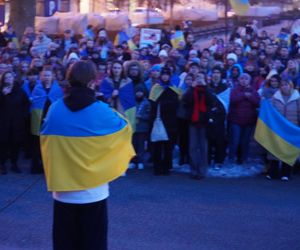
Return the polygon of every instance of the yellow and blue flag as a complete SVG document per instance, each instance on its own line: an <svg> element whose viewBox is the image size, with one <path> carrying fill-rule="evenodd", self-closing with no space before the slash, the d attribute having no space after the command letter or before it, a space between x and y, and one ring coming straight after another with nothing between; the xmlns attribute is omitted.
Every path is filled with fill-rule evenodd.
<svg viewBox="0 0 300 250"><path fill-rule="evenodd" d="M114 40L114 45L116 46L120 45L125 42L127 42L128 46L131 50L134 50L138 48L136 46L130 37L125 33L127 32L121 31L116 35L116 36Z"/></svg>
<svg viewBox="0 0 300 250"><path fill-rule="evenodd" d="M134 87L132 82L131 81L129 82L124 84L123 86L121 85L119 89L119 100L123 110L124 110L124 114L129 121L133 129L134 130L135 130L136 120L135 116L136 114L136 105ZM104 79L100 86L100 89L104 96L107 100L111 99L113 90L114 90L112 82L108 79Z"/></svg>
<svg viewBox="0 0 300 250"><path fill-rule="evenodd" d="M242 15L246 13L249 9L250 5L248 0L230 0L230 3L233 9L237 15Z"/></svg>
<svg viewBox="0 0 300 250"><path fill-rule="evenodd" d="M46 102L49 100L51 104L60 98L63 97L63 93L62 89L57 82L53 82L53 83L48 93L47 92L41 82L39 82L35 87L32 93L31 106L31 133L34 135L39 135L40 133L40 127L42 122L42 118Z"/></svg>
<svg viewBox="0 0 300 250"><path fill-rule="evenodd" d="M300 154L300 136L295 136L300 134L300 127L297 126L289 121L273 107L269 100L263 100L262 102L254 136L257 142L258 142L266 149L280 160L291 166L295 163Z"/></svg>
<svg viewBox="0 0 300 250"><path fill-rule="evenodd" d="M67 108L62 99L51 105L41 131L41 149L47 185L49 191L70 191L83 190L96 187L109 182L121 176L126 170L129 162L134 155L134 151L131 143L132 135L132 131L127 121L105 103L98 101L81 110L74 112Z"/></svg>
<svg viewBox="0 0 300 250"><path fill-rule="evenodd" d="M175 33L171 35L171 43L173 47L173 48L177 49L179 47L179 43L182 41L186 42L185 41L184 33L181 31L175 31Z"/></svg>
<svg viewBox="0 0 300 250"><path fill-rule="evenodd" d="M149 96L149 100L156 102L164 91L165 89L166 88L159 84L155 84L151 89ZM180 98L182 94L182 90L180 88L173 86L167 86L171 89L176 93L179 97Z"/></svg>

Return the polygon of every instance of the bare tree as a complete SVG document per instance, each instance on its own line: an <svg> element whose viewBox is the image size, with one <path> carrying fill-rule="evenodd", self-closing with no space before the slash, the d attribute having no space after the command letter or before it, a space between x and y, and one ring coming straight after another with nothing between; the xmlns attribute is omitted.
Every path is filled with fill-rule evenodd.
<svg viewBox="0 0 300 250"><path fill-rule="evenodd" d="M26 27L30 26L34 27L34 20L36 13L36 0L12 0L14 1L10 1L10 15L9 22L13 27L18 37L21 37Z"/></svg>

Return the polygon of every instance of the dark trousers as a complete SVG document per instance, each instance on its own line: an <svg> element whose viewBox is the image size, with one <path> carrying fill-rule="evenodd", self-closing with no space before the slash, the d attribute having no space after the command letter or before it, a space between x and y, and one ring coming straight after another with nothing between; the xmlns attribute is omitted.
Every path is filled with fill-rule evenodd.
<svg viewBox="0 0 300 250"><path fill-rule="evenodd" d="M220 125L210 128L207 129L208 141L208 161L210 164L213 159L215 164L222 164L224 161L226 154L226 143L225 128L224 124L220 124Z"/></svg>
<svg viewBox="0 0 300 250"><path fill-rule="evenodd" d="M168 174L170 169L172 168L172 164L173 156L172 158L174 144L170 139L169 141L165 141L155 142L152 143L153 157L154 174L160 175L161 174Z"/></svg>
<svg viewBox="0 0 300 250"><path fill-rule="evenodd" d="M270 169L269 167L268 174L273 178L286 177L290 177L291 173L292 167L287 164L283 162L282 163L281 167L281 171L278 170L280 170L279 166L280 162L275 160L271 160L269 164L270 164Z"/></svg>
<svg viewBox="0 0 300 250"><path fill-rule="evenodd" d="M178 143L180 154L180 165L187 163L189 163L189 122L188 120L180 119L178 121L179 130L178 128Z"/></svg>
<svg viewBox="0 0 300 250"><path fill-rule="evenodd" d="M106 200L101 200L103 201L85 204L72 204L54 201L53 235L53 250L107 250L107 229L108 225L107 210L107 205Z"/></svg>
<svg viewBox="0 0 300 250"><path fill-rule="evenodd" d="M36 171L41 172L43 169L41 161L41 157L40 142L40 137L35 135L33 135L32 138L32 171Z"/></svg>
<svg viewBox="0 0 300 250"><path fill-rule="evenodd" d="M6 143L1 143L0 146L0 164L4 164L7 159L10 159L12 164L15 165L17 164L19 154L20 150L20 145L12 140Z"/></svg>
<svg viewBox="0 0 300 250"><path fill-rule="evenodd" d="M248 156L250 141L252 133L253 135L254 126L251 125L241 126L237 124L231 123L230 125L229 136L230 134L229 143L229 159L233 160L237 155L238 157L238 162L243 162L247 160ZM237 151L240 150L239 152Z"/></svg>
<svg viewBox="0 0 300 250"><path fill-rule="evenodd" d="M136 156L132 161L132 162L137 163L144 163L145 147L145 142L147 141L148 137L148 133L136 132L133 135L133 145L136 152Z"/></svg>

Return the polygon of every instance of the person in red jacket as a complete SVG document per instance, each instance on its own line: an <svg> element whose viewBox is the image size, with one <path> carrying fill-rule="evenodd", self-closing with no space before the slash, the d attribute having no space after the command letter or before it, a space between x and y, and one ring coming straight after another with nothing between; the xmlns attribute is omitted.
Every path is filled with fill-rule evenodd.
<svg viewBox="0 0 300 250"><path fill-rule="evenodd" d="M260 101L260 97L256 91L251 85L251 77L248 73L243 73L239 78L237 87L232 90L230 98L230 105L228 117L229 127L229 160L234 162L238 152L237 162L241 164L247 160L248 156L249 145L250 139L254 129L256 123L257 115L257 109L259 105Z"/></svg>

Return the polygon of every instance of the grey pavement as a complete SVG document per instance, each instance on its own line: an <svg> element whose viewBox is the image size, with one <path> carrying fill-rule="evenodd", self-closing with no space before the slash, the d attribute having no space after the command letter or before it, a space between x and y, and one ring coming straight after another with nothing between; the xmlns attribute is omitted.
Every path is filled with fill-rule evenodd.
<svg viewBox="0 0 300 250"><path fill-rule="evenodd" d="M289 182L283 182L278 180L268 181L262 176L236 179L208 178L198 181L191 179L185 174L174 173L170 176L153 176L150 169L143 170L130 170L127 177L121 178L111 184L111 195L109 199L109 250L224 250L228 249L263 250L300 250L300 176L296 176ZM27 174L18 175L10 173L5 176L0 176L0 250L24 249L29 250L36 250L51 249L52 196L47 192L43 176L34 176ZM28 168L25 164L23 171L28 173Z"/></svg>

